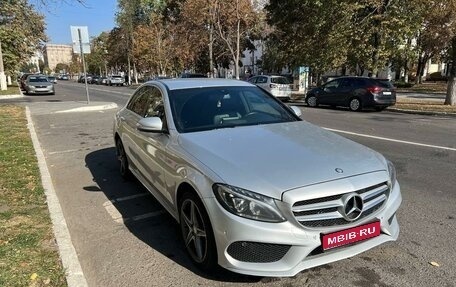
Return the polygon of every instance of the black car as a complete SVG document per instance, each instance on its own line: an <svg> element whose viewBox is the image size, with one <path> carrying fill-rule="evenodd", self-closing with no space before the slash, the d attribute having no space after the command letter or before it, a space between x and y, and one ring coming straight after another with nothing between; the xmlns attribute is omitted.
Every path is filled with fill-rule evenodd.
<svg viewBox="0 0 456 287"><path fill-rule="evenodd" d="M359 111L365 108L372 107L379 111L395 104L396 102L396 92L392 83L387 79L382 79L363 77L341 77L330 81L319 87L312 89L307 93L305 101L311 107L315 107L319 105L341 106L346 107L353 111Z"/></svg>

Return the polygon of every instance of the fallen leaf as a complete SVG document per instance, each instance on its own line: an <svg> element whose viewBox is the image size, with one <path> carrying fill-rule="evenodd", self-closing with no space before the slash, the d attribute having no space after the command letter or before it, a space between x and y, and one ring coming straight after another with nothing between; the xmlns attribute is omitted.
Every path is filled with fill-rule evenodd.
<svg viewBox="0 0 456 287"><path fill-rule="evenodd" d="M37 280L35 279L39 276L38 275L37 273L33 273L30 277L31 280Z"/></svg>
<svg viewBox="0 0 456 287"><path fill-rule="evenodd" d="M50 278L48 278L44 280L43 283L45 285L49 285L51 281Z"/></svg>
<svg viewBox="0 0 456 287"><path fill-rule="evenodd" d="M439 267L440 265L436 262L433 261L428 263L432 265L432 266Z"/></svg>

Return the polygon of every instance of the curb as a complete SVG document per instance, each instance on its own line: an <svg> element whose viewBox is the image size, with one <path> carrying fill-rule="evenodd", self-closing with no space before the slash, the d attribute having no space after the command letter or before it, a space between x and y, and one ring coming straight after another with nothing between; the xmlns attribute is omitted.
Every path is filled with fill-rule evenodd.
<svg viewBox="0 0 456 287"><path fill-rule="evenodd" d="M88 285L79 262L76 251L72 243L69 231L57 196L51 178L46 162L45 157L38 139L34 126L29 107L26 105L26 116L31 137L38 162L43 187L45 192L48 208L52 222L54 235L56 239L62 264L65 270L68 287L87 287Z"/></svg>
<svg viewBox="0 0 456 287"><path fill-rule="evenodd" d="M422 115L437 116L441 116L456 117L456 113L443 112L431 111L420 111L403 109L393 108L387 108L386 111L398 113L413 114Z"/></svg>

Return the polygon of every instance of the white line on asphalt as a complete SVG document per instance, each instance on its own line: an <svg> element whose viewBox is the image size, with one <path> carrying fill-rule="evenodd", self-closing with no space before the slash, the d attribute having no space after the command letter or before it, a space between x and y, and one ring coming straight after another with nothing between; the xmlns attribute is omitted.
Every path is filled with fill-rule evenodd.
<svg viewBox="0 0 456 287"><path fill-rule="evenodd" d="M328 128L323 127L324 129L335 132L340 133L352 135L369 138L377 139L387 141L395 142L405 144L427 147L446 150L452 151L456 151L456 148L446 147L442 146L432 145L414 142L408 141L399 140L390 138L376 136L364 134L357 133L346 131Z"/></svg>
<svg viewBox="0 0 456 287"><path fill-rule="evenodd" d="M160 210L158 211L152 212L141 215L135 216L128 218L124 219L124 222L131 221L136 221L148 218L157 216L165 213L165 211L164 210Z"/></svg>
<svg viewBox="0 0 456 287"><path fill-rule="evenodd" d="M59 154L70 153L75 152L81 150L79 149L70 149L72 150L56 151L47 153L50 155Z"/></svg>
<svg viewBox="0 0 456 287"><path fill-rule="evenodd" d="M96 88L90 88L90 90L98 91L103 92L113 93L123 95L130 96L133 92L135 90L132 90L132 93L126 93L117 91L107 90L100 89Z"/></svg>
<svg viewBox="0 0 456 287"><path fill-rule="evenodd" d="M88 285L84 275L74 247L72 243L70 235L58 198L56 194L43 152L36 133L30 111L28 105L26 108L27 125L29 129L38 162L42 183L45 193L48 207L53 227L54 235L56 239L62 264L65 270L68 287L87 287Z"/></svg>
<svg viewBox="0 0 456 287"><path fill-rule="evenodd" d="M112 203L116 202L120 202L141 197L149 195L149 193L140 193L142 194L137 194L129 196L119 198L110 200Z"/></svg>
<svg viewBox="0 0 456 287"><path fill-rule="evenodd" d="M166 211L162 210L156 211L143 214L130 217L125 217L125 219L116 207L112 204L118 202L118 198L117 200L113 200L107 201L103 204L107 212L115 222L120 223L124 223L124 224L129 222L136 221L153 217L158 216L164 213ZM133 198L128 198L131 199ZM127 200L129 199L124 199Z"/></svg>

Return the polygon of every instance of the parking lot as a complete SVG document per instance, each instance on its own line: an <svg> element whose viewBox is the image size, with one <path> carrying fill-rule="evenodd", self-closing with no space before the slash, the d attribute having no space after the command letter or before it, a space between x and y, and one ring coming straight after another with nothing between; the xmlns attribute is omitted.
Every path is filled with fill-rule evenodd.
<svg viewBox="0 0 456 287"><path fill-rule="evenodd" d="M396 165L403 196L403 203L397 215L402 229L398 242L389 243L353 258L304 271L292 278L264 278L239 275L224 271L214 274L204 274L195 269L188 258L178 237L177 225L154 198L136 181L126 182L119 176L112 135L112 122L116 109L76 113L52 113L57 110L65 110L67 101L85 101L84 85L71 82L60 82L56 88L56 96L30 96L14 101L24 103L29 106L59 200L63 210L84 273L90 286L351 286L454 286L456 279L456 255L451 242L456 235L455 213L456 199L456 118L400 114L387 112L367 112L355 113L342 109L319 108L313 109L302 107L303 119L333 131L382 153ZM90 86L91 102L114 102L120 106L124 104L133 90L125 87Z"/></svg>

